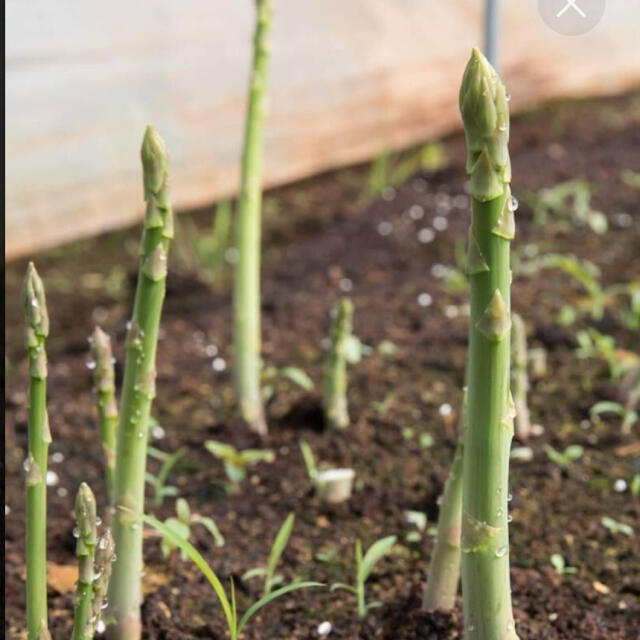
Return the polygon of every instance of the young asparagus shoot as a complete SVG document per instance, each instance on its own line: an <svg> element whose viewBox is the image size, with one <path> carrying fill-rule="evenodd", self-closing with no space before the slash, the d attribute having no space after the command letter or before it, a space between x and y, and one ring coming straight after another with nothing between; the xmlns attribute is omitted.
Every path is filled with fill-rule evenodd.
<svg viewBox="0 0 640 640"><path fill-rule="evenodd" d="M458 440L451 469L442 496L437 528L437 533L422 604L424 609L437 609L445 611L453 609L460 575L461 551L462 478L463 456L463 439L466 417L466 393L465 389L462 409L460 414Z"/></svg>
<svg viewBox="0 0 640 640"><path fill-rule="evenodd" d="M391 535L380 539L373 543L363 556L361 540L356 540L355 547L356 575L355 585L351 585L344 583L335 583L331 585L330 591L345 590L355 595L356 599L358 616L362 619L366 617L368 610L381 606L382 603L378 601L367 603L365 597L365 584L375 566L396 542L396 536Z"/></svg>
<svg viewBox="0 0 640 640"><path fill-rule="evenodd" d="M74 612L74 622L71 640L89 640L92 636L91 632L93 625L91 620L93 608L94 590L94 565L97 537L96 506L95 498L87 483L82 483L77 494L75 504L75 512L77 524L73 535L77 537L76 554L78 558L79 570L76 588Z"/></svg>
<svg viewBox="0 0 640 640"><path fill-rule="evenodd" d="M511 378L515 408L515 435L522 442L526 441L531 435L531 427L527 396L529 386L527 365L528 361L526 335L526 330L524 322L520 315L513 313L512 318L512 363L513 369Z"/></svg>
<svg viewBox="0 0 640 640"><path fill-rule="evenodd" d="M32 262L29 262L23 287L23 303L26 331L26 347L28 351L30 385L28 399L28 453L25 461L27 504L26 529L26 588L27 632L28 640L45 640L50 637L47 618L46 538L47 506L47 493L46 482L48 449L51 439L46 403L47 385L47 358L45 348L45 341L49 333L49 320L43 284Z"/></svg>
<svg viewBox="0 0 640 640"><path fill-rule="evenodd" d="M194 546L163 523L151 516L142 515L144 522L161 532L164 536L170 539L200 570L214 590L222 609L229 632L230 640L237 640L242 630L251 618L266 605L274 600L291 592L300 589L325 586L321 583L308 581L293 583L270 592L248 607L244 614L238 619L233 579L231 583L231 597L230 600L219 578Z"/></svg>
<svg viewBox="0 0 640 640"><path fill-rule="evenodd" d="M144 511L144 493L149 419L152 401L155 395L155 364L158 334L167 274L167 258L170 240L173 235L173 217L168 190L169 176L167 147L154 128L147 127L142 145L141 156L144 173L144 193L146 209L141 247L138 280L132 317L127 336L127 350L117 434L117 452L115 474L115 516L113 520L113 530L117 554L109 591L109 604L110 638L117 640L138 640L140 636L141 575L143 570L141 516Z"/></svg>
<svg viewBox="0 0 640 640"><path fill-rule="evenodd" d="M267 431L260 389L260 348L261 344L260 293L260 263L263 133L266 109L268 53L268 39L271 28L272 12L272 0L256 0L257 15L253 47L253 56L243 150L240 192L238 204L236 236L239 255L235 270L233 323L234 339L234 380L238 406L241 416L251 430L263 436Z"/></svg>
<svg viewBox="0 0 640 640"><path fill-rule="evenodd" d="M101 633L105 630L105 624L102 619L102 615L107 605L107 594L112 571L112 565L115 559L115 545L111 532L108 528L98 539L95 555L95 562L93 588L93 598L91 614L89 621L89 627L88 638L91 639L96 632Z"/></svg>
<svg viewBox="0 0 640 640"><path fill-rule="evenodd" d="M266 566L253 568L244 573L241 579L245 581L255 577L264 577L264 595L268 595L272 591L273 587L283 582L283 576L275 574L276 567L287 545L291 535L295 521L295 517L294 513L290 513L281 526L273 542Z"/></svg>
<svg viewBox="0 0 640 640"><path fill-rule="evenodd" d="M349 299L342 299L338 305L333 311L330 332L330 344L327 364L326 365L324 391L324 402L325 418L329 426L336 429L343 429L349 426L349 418L347 400L347 351L352 334L353 305Z"/></svg>
<svg viewBox="0 0 640 640"><path fill-rule="evenodd" d="M516 636L511 603L509 566L507 509L509 452L513 431L513 409L509 390L510 368L510 243L515 234L514 212L516 205L510 194L509 121L508 98L502 81L483 55L475 48L465 71L460 92L460 105L467 145L467 171L470 175L472 208L469 238L468 270L470 280L471 312L468 375L468 419L464 437L462 529L462 576L464 607L465 640L515 640Z"/></svg>
<svg viewBox="0 0 640 640"><path fill-rule="evenodd" d="M205 448L217 458L223 461L226 475L230 483L229 488L231 492L236 492L244 479L246 478L247 468L261 462L272 463L275 459L275 454L270 450L253 449L237 450L231 445L216 441L210 440L205 442Z"/></svg>
<svg viewBox="0 0 640 640"><path fill-rule="evenodd" d="M177 487L166 484L169 474L186 452L186 448L181 448L171 454L166 453L149 445L147 454L163 462L156 476L148 472L145 475L145 482L153 487L154 495L153 504L156 508L161 506L165 497L176 496L178 492Z"/></svg>
<svg viewBox="0 0 640 640"><path fill-rule="evenodd" d="M602 333L592 327L585 330L579 331L576 335L576 340L578 344L576 351L578 358L583 359L597 359L604 360L608 366L610 380L613 382L619 382L636 364L637 360L634 354L617 349L613 337Z"/></svg>
<svg viewBox="0 0 640 640"><path fill-rule="evenodd" d="M567 566L565 559L562 555L558 554L552 554L550 557L550 562L553 567L558 575L565 575L574 574L578 571L576 567Z"/></svg>
<svg viewBox="0 0 640 640"><path fill-rule="evenodd" d="M185 540L188 540L191 534L191 527L195 524L200 524L210 533L214 540L216 546L224 546L225 540L214 520L211 518L192 512L187 501L180 497L176 502L175 507L177 517L170 517L164 521L164 525L168 528L176 535ZM172 551L178 547L173 541L173 538L163 535L161 546L163 556L168 557ZM184 551L181 551L182 560L186 560L188 556Z"/></svg>
<svg viewBox="0 0 640 640"><path fill-rule="evenodd" d="M112 352L110 338L100 327L96 327L89 340L90 344L90 359L88 365L93 371L96 392L100 434L104 458L106 482L110 502L113 506L114 494L114 478L116 458L116 445L118 414L116 399L114 360Z"/></svg>

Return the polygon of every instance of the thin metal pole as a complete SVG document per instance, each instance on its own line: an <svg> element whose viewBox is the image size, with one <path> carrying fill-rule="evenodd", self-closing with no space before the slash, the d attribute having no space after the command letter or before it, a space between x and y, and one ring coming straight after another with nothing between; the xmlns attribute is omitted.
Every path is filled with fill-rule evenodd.
<svg viewBox="0 0 640 640"><path fill-rule="evenodd" d="M494 68L498 71L499 65L499 56L500 12L500 0L486 0L485 27L485 55Z"/></svg>

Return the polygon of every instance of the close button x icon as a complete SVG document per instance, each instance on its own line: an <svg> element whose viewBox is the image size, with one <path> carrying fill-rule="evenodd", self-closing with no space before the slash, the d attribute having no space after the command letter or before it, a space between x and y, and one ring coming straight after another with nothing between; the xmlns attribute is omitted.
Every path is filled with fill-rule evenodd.
<svg viewBox="0 0 640 640"><path fill-rule="evenodd" d="M586 15L582 9L578 5L576 0L567 0L566 4L555 17L560 18L569 8L573 8L581 17L586 18Z"/></svg>

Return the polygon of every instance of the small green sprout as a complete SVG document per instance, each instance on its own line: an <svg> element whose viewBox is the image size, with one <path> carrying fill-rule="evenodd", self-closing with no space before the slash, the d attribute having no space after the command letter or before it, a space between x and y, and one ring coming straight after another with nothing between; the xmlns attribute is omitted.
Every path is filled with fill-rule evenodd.
<svg viewBox="0 0 640 640"><path fill-rule="evenodd" d="M283 582L283 576L275 574L276 567L286 547L291 535L295 521L295 517L294 513L290 513L284 521L273 542L266 567L256 567L247 571L242 575L241 580L245 581L255 577L264 577L264 595L268 595L272 591L273 587Z"/></svg>
<svg viewBox="0 0 640 640"><path fill-rule="evenodd" d="M144 522L159 531L182 551L200 570L212 587L222 608L229 632L230 640L237 640L242 630L250 619L267 604L288 593L299 589L325 586L321 583L308 581L290 584L273 591L250 606L238 621L234 583L231 579L231 598L228 597L220 580L213 570L195 547L169 527L152 516L142 515Z"/></svg>
<svg viewBox="0 0 640 640"><path fill-rule="evenodd" d="M196 513L192 513L187 501L180 497L176 502L175 507L177 517L170 517L164 521L164 526L172 531L175 536L179 536L181 539L188 540L191 534L191 526L195 524L199 524L206 528L213 538L215 542L216 546L224 546L225 540L219 529L213 519ZM163 557L168 557L172 550L180 546L174 542L174 538L163 534L163 537L161 545ZM187 560L187 554L181 549L181 556L183 560Z"/></svg>
<svg viewBox="0 0 640 640"><path fill-rule="evenodd" d="M578 347L576 351L577 356L581 359L585 359L590 358L604 360L608 365L610 381L617 382L637 363L633 357L627 357L626 353L617 349L613 337L601 333L595 329L590 328L577 333L576 338L578 343Z"/></svg>
<svg viewBox="0 0 640 640"><path fill-rule="evenodd" d="M148 472L145 473L145 480L153 489L154 494L153 503L155 507L160 507L166 497L174 497L178 495L178 490L175 486L167 485L166 482L169 475L172 470L186 451L183 447L171 454L166 453L149 445L148 452L150 456L162 461L162 466L156 476Z"/></svg>
<svg viewBox="0 0 640 640"><path fill-rule="evenodd" d="M406 534L405 539L408 543L419 543L422 537L422 533L425 532L427 524L427 514L421 512L408 510L410 511L405 511L405 516L408 523L415 526L417 530L410 531Z"/></svg>
<svg viewBox="0 0 640 640"><path fill-rule="evenodd" d="M622 171L621 177L624 183L636 189L640 189L640 173L629 169L626 169Z"/></svg>
<svg viewBox="0 0 640 640"><path fill-rule="evenodd" d="M384 397L381 401L372 401L371 406L376 412L380 417L384 417L388 411L394 400L395 396L395 391L389 391Z"/></svg>
<svg viewBox="0 0 640 640"><path fill-rule="evenodd" d="M552 554L550 557L550 562L553 567L558 575L576 574L578 570L575 567L567 566L565 560L563 556L559 554Z"/></svg>
<svg viewBox="0 0 640 640"><path fill-rule="evenodd" d="M315 484L316 479L318 470L312 450L309 444L302 438L299 443L305 465L309 478L312 484Z"/></svg>
<svg viewBox="0 0 640 640"><path fill-rule="evenodd" d="M272 450L252 449L247 449L240 451L230 445L216 441L210 440L205 442L205 448L217 458L223 461L226 475L231 484L230 489L235 492L241 483L246 477L248 467L261 462L272 463L275 459L275 455Z"/></svg>
<svg viewBox="0 0 640 640"><path fill-rule="evenodd" d="M583 447L579 445L571 445L565 448L564 452L559 451L550 446L545 445L544 450L550 460L556 464L563 467L568 467L573 462L581 458L584 453Z"/></svg>
<svg viewBox="0 0 640 640"><path fill-rule="evenodd" d="M630 484L630 491L632 496L637 497L640 495L640 474L635 474Z"/></svg>
<svg viewBox="0 0 640 640"><path fill-rule="evenodd" d="M554 221L562 220L581 226L587 226L597 234L603 234L608 230L607 218L603 213L592 208L591 203L591 186L586 180L571 180L555 185L554 187L541 189L536 193L527 193L522 196L533 208L535 225L545 225L550 214Z"/></svg>
<svg viewBox="0 0 640 640"><path fill-rule="evenodd" d="M599 416L606 413L610 413L618 416L622 418L622 424L621 429L624 434L630 434L633 426L638 420L638 412L634 409L630 407L626 407L620 403L609 401L601 401L592 406L590 410L590 416L592 420L599 419Z"/></svg>
<svg viewBox="0 0 640 640"><path fill-rule="evenodd" d="M634 531L632 527L627 524L619 522L607 516L603 516L601 520L601 524L610 531L615 534L619 533L630 537L634 535Z"/></svg>
<svg viewBox="0 0 640 640"><path fill-rule="evenodd" d="M314 387L314 383L306 373L301 369L290 366L279 368L268 366L262 369L260 378L263 398L265 404L269 404L275 400L279 381L290 382L302 389L310 392Z"/></svg>
<svg viewBox="0 0 640 640"><path fill-rule="evenodd" d="M373 543L363 556L361 540L357 539L355 545L356 573L356 582L355 586L343 583L335 583L330 586L331 591L342 589L348 591L356 596L358 617L362 618L366 617L367 611L373 608L379 607L382 603L377 601L369 603L365 602L365 584L374 567L396 542L396 536L388 536Z"/></svg>

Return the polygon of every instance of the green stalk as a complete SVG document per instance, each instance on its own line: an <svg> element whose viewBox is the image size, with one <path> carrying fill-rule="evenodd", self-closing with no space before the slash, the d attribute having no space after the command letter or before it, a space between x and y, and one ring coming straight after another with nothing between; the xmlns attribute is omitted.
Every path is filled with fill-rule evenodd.
<svg viewBox="0 0 640 640"><path fill-rule="evenodd" d="M459 427L459 433L453 461L440 504L436 539L423 598L423 608L447 611L453 609L460 576L461 548L462 479L463 471L463 441L466 416L467 393L465 389Z"/></svg>
<svg viewBox="0 0 640 640"><path fill-rule="evenodd" d="M363 559L362 544L360 540L358 539L355 544L356 570L356 588L357 610L359 618L365 619L367 610L365 596L365 579L363 575Z"/></svg>
<svg viewBox="0 0 640 640"><path fill-rule="evenodd" d="M46 527L47 517L47 494L46 481L48 448L51 441L51 435L46 407L47 377L47 358L45 348L45 340L49 333L49 321L43 284L33 264L29 262L23 288L23 301L26 329L26 346L28 350L30 383L28 403L28 454L25 461L27 504L26 541L26 599L28 640L45 640L50 638L47 619Z"/></svg>
<svg viewBox="0 0 640 640"><path fill-rule="evenodd" d="M272 0L256 0L257 18L254 39L253 59L245 131L240 192L237 216L237 245L239 256L235 271L234 302L234 380L239 412L251 431L264 435L267 431L260 389L261 349L260 308L260 254L261 232L261 184L264 122L266 113L266 98L268 55L267 39L271 28Z"/></svg>
<svg viewBox="0 0 640 640"><path fill-rule="evenodd" d="M465 628L465 640L512 640L517 638L512 613L510 589L507 512L509 451L513 432L513 405L509 391L510 365L510 243L515 233L514 206L509 187L511 175L508 147L509 127L508 99L503 84L494 69L478 50L474 49L464 75L460 92L460 104L467 144L467 171L471 176L472 210L468 258L471 298L471 313L468 394L468 424L465 431L463 465L462 570Z"/></svg>
<svg viewBox="0 0 640 640"><path fill-rule="evenodd" d="M106 608L108 588L112 571L112 564L115 558L115 547L113 537L110 530L108 528L98 539L95 555L95 568L93 586L93 600L89 622L90 626L88 638L92 638L96 631L102 632L104 628L102 617L103 610Z"/></svg>
<svg viewBox="0 0 640 640"><path fill-rule="evenodd" d="M139 272L132 318L127 337L127 350L117 437L115 480L115 513L113 528L117 557L109 590L110 618L109 637L118 640L138 640L140 636L141 575L143 566L141 516L144 510L144 494L149 416L152 402L155 395L155 363L159 324L165 291L169 242L173 234L173 218L168 192L168 156L165 144L153 127L147 127L142 146L141 154L144 173L144 192L146 206Z"/></svg>
<svg viewBox="0 0 640 640"><path fill-rule="evenodd" d="M116 457L116 438L118 415L115 393L115 375L110 338L100 327L96 327L90 339L90 365L93 369L94 379L96 389L100 434L105 464L105 474L109 499L112 506L114 501L114 480Z"/></svg>
<svg viewBox="0 0 640 640"><path fill-rule="evenodd" d="M324 395L324 405L326 421L331 428L343 429L349 426L349 419L347 399L347 366L345 350L347 341L351 336L352 328L353 306L349 299L342 299L339 304L332 312L332 321L330 331L330 345L325 374Z"/></svg>
<svg viewBox="0 0 640 640"><path fill-rule="evenodd" d="M74 622L71 640L90 640L93 634L91 620L94 592L93 588L94 574L94 560L97 535L96 512L96 504L94 495L86 483L82 483L76 496L75 509L77 524L74 534L77 538L76 553L79 565L79 572L76 587L74 610Z"/></svg>
<svg viewBox="0 0 640 640"><path fill-rule="evenodd" d="M512 341L511 346L513 351L512 358L514 369L512 376L513 392L515 411L515 434L520 441L525 441L531 436L531 427L527 396L529 385L527 369L528 359L525 324L519 315L514 313L512 317Z"/></svg>

